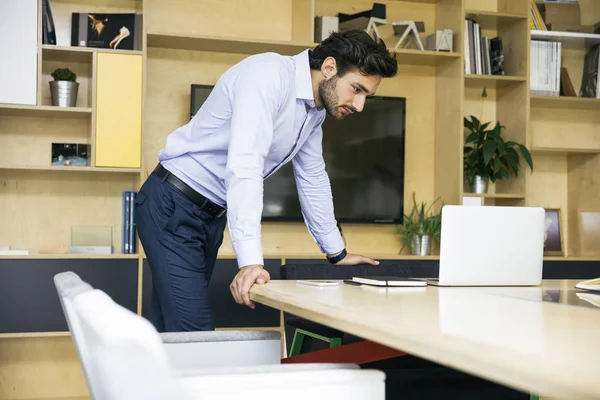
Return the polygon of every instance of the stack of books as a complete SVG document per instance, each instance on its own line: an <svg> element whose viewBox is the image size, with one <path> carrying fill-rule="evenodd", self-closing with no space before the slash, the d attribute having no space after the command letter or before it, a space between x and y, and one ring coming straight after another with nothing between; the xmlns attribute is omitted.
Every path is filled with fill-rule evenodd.
<svg viewBox="0 0 600 400"><path fill-rule="evenodd" d="M559 96L561 87L561 60L562 42L531 40L530 63L530 91L532 95L553 96Z"/></svg>
<svg viewBox="0 0 600 400"><path fill-rule="evenodd" d="M490 75L504 75L504 60L502 39L500 37L490 38L481 35L481 26L475 21L471 19L465 19L465 74Z"/></svg>

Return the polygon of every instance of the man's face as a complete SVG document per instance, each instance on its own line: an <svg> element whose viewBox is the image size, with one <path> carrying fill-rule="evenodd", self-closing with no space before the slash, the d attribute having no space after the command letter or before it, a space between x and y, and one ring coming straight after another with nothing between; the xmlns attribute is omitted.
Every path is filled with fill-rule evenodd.
<svg viewBox="0 0 600 400"><path fill-rule="evenodd" d="M366 76L357 71L349 71L344 76L340 77L336 74L331 77L320 82L319 87L319 94L320 100L329 115L337 119L342 119L347 115L362 111L367 97L374 94L381 81L381 76L377 75L370 76Z"/></svg>

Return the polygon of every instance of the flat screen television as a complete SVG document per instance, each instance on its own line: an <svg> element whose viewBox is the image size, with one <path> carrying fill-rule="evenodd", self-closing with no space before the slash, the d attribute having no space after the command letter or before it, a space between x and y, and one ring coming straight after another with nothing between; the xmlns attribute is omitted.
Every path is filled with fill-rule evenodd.
<svg viewBox="0 0 600 400"><path fill-rule="evenodd" d="M322 126L323 132L323 154L331 184L336 218L340 223L401 223L403 214L404 194L405 128L406 98L375 96L368 98L363 111L340 120L327 116ZM292 162L284 166L264 182L263 221L303 221L296 188ZM212 90L212 86L202 85L191 85L191 118L197 112Z"/></svg>

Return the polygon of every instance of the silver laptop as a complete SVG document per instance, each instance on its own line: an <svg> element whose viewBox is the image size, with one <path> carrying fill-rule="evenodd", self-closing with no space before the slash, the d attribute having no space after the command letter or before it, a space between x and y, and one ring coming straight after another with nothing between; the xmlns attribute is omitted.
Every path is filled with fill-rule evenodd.
<svg viewBox="0 0 600 400"><path fill-rule="evenodd" d="M545 225L545 209L536 207L468 206L448 205L442 208L442 225L441 229L439 279L426 279L429 284L439 286L536 286L541 284L542 277Z"/></svg>

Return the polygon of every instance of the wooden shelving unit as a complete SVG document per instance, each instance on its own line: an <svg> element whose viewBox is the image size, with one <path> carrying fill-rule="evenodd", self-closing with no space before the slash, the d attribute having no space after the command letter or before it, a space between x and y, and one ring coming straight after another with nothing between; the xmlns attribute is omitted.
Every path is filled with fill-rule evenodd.
<svg viewBox="0 0 600 400"><path fill-rule="evenodd" d="M225 70L249 55L269 51L293 55L313 46L314 16L354 13L372 5L359 1L322 0L236 1L179 0L175 3L165 0L51 0L59 45L43 45L39 35L37 61L37 100L35 105L0 104L0 229L0 245L30 249L31 256L0 256L2 263L34 263L43 269L49 265L79 265L83 262L100 263L98 268L137 264L138 312L142 309L145 253L141 247L138 254L85 255L55 254L68 250L70 226L86 224L113 226L115 250L120 248L121 195L124 190L137 190L156 165L157 155L169 133L188 121L190 84L213 85ZM427 203L440 196L445 204L460 204L465 197L476 197L463 187L463 116L476 115L486 121L501 121L507 137L527 145L534 154L534 174L524 167L518 178L496 184L490 194L476 196L487 205L523 205L562 209L565 257L544 257L544 261L597 262L600 256L582 256L578 210L598 209L600 202L600 132L599 101L594 99L530 96L529 39L556 39L566 43L565 66L578 70L586 47L600 40L600 35L529 31L529 1L521 0L386 0L388 25L393 21L412 19L425 22L426 34L445 28L454 30L454 51L450 53L401 49L396 54L400 67L398 77L381 82L377 95L407 98L406 132L405 209L412 206L411 192ZM48 159L51 142L96 144L98 60L105 54L141 56L143 63L143 101L142 168L52 167ZM0 387L0 398L75 398L87 395L79 372L79 364L68 334L61 332L0 334L0 374L8 384ZM74 12L143 12L143 51L130 51L70 47L70 14ZM487 37L501 36L504 41L506 76L464 74L464 18L476 19ZM421 257L398 253L402 242L394 225L348 225L342 228L350 251L381 259L415 262L439 260L439 256ZM323 257L303 224L263 223L262 228L263 251L266 259L319 259ZM75 71L81 84L77 107L65 109L51 106L48 82L53 69L65 66ZM218 259L230 261L235 258L227 230ZM389 25L380 31L388 48L393 48L398 39ZM60 361L56 374L48 372L46 355ZM484 87L489 92L483 107L480 96ZM579 86L581 76L572 74L573 85ZM21 360L28 354L36 354L36 360Z"/></svg>

